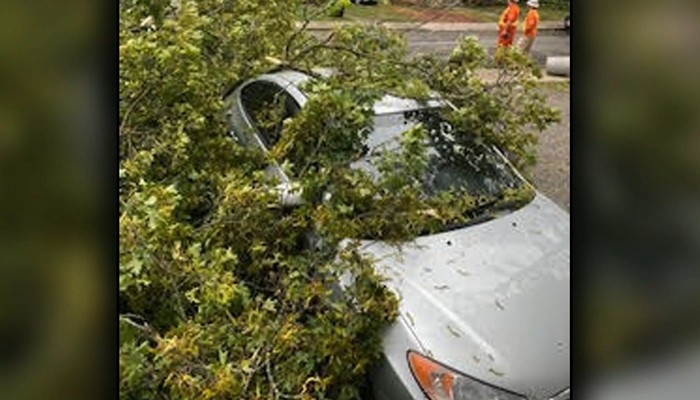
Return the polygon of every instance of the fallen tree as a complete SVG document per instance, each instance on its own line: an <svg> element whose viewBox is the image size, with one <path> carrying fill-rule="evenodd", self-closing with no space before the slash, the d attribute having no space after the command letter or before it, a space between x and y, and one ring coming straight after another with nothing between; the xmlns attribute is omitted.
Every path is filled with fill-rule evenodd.
<svg viewBox="0 0 700 400"><path fill-rule="evenodd" d="M454 219L466 218L465 213L488 199L456 192L436 199L423 195L417 182L426 152L420 144L431 129L425 125L406 133L401 156L384 158L387 174L379 182L350 167L372 122L371 104L386 92L423 100L438 94L456 106L444 115L456 128L503 148L515 164L525 169L534 162L534 132L545 128L557 115L534 90L533 67L525 57L514 52L505 56L498 82L486 85L473 72L490 61L474 41L463 39L447 61L427 56L409 60L403 38L383 28L346 27L319 41L294 24L302 1L197 1L121 0L120 5L120 158L119 162L120 286L120 397L126 399L163 399L359 398L367 370L381 353L381 330L396 318L397 301L365 258L352 249L338 250L339 241L371 231L376 238L400 242ZM334 67L336 74L328 79L320 77L309 87L310 101L298 117L285 123L280 144L268 155L246 152L226 134L223 94L237 83L280 65L314 74L316 66ZM307 202L291 210L282 207L263 168L273 161L297 175ZM341 273L353 274L354 282L341 294L332 290ZM310 231L323 236L325 245L319 248L304 245ZM333 200L323 202L321 194L333 188ZM512 193L513 198L527 198L531 193ZM460 138L449 144L457 149Z"/></svg>

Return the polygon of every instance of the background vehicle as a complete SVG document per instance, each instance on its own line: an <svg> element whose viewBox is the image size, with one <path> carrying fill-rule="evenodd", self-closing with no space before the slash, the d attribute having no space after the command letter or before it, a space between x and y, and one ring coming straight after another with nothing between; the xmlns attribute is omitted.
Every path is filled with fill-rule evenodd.
<svg viewBox="0 0 700 400"><path fill-rule="evenodd" d="M395 247L378 240L364 240L363 250L377 258L376 268L388 278L387 284L400 298L400 317L385 333L383 339L383 361L369 374L374 397L379 399L569 399L569 319L570 297L569 216L539 192L531 202L500 208L485 208L475 223L447 227L441 232L420 236L397 255ZM227 96L228 115L231 132L243 146L267 151L279 140L282 120L292 117L302 109L307 100L301 86L311 78L299 72L287 70L264 75L240 85ZM445 187L464 186L472 190L494 192L528 184L496 149L475 143L472 148L477 164L471 165L441 163L440 149L431 150L435 161L430 188L438 191ZM398 137L412 125L407 115L440 107L439 102L422 105L410 100L386 96L374 105L375 123L367 144L371 150ZM284 112L278 125L260 124L259 117L270 104L283 105ZM292 181L279 167L272 165L269 171L285 183ZM373 172L371 164L361 161L354 166Z"/></svg>

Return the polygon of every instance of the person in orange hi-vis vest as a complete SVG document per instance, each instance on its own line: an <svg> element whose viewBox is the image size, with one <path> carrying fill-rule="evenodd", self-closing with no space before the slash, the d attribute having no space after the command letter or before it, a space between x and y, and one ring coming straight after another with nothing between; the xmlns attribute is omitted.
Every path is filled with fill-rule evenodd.
<svg viewBox="0 0 700 400"><path fill-rule="evenodd" d="M508 5L501 15L498 25L499 26L498 39L498 47L507 47L512 45L517 31L517 25L520 14L520 9L518 5L518 0L508 0Z"/></svg>
<svg viewBox="0 0 700 400"><path fill-rule="evenodd" d="M529 54L530 51L537 35L540 19L538 11L539 5L538 0L528 0L526 4L530 8L525 18L523 36L519 42L519 47L525 54Z"/></svg>

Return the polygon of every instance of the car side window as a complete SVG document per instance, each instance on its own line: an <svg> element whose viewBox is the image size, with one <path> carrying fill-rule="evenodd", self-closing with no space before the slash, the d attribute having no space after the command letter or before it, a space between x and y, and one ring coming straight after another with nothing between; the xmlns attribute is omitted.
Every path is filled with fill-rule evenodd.
<svg viewBox="0 0 700 400"><path fill-rule="evenodd" d="M283 121L296 115L299 111L300 107L290 94L282 87L274 83L263 81L259 81L246 85L241 92L241 102L253 125L261 137L268 149L275 145L280 139Z"/></svg>

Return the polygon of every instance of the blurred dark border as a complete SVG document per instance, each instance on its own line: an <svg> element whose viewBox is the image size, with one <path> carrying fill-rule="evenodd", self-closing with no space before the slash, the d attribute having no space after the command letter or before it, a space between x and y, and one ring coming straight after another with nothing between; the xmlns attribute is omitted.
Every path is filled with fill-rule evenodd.
<svg viewBox="0 0 700 400"><path fill-rule="evenodd" d="M579 333L582 328L581 320L577 316L581 310L584 291L584 287L580 265L585 265L585 243L586 231L584 223L587 212L585 194L586 185L581 177L582 163L585 141L585 110L584 106L586 66L589 61L585 47L585 27L583 23L585 7L585 2L573 1L570 5L570 14L571 21L578 26L570 30L570 57L574 61L570 66L571 71L570 84L570 132L570 199L572 206L569 211L571 220L571 291L570 342L571 350L570 383L576 392L576 396L585 398L579 390L583 389L586 379Z"/></svg>
<svg viewBox="0 0 700 400"><path fill-rule="evenodd" d="M69 1L5 2L0 17L0 136L0 270L0 399L103 399L118 396L118 331L116 313L118 262L117 128L118 124L118 2Z"/></svg>
<svg viewBox="0 0 700 400"><path fill-rule="evenodd" d="M700 8L691 1L654 2L647 0L607 2L600 0L574 2L576 20L572 34L572 54L576 65L572 97L572 160L574 205L572 211L573 263L572 267L574 304L572 334L576 350L572 380L576 381L577 393L591 399L655 398L650 394L640 396L642 382L663 388L667 373L679 376L690 373L700 377L700 371L688 371L693 362L686 362L685 357L697 353L700 343L700 187L700 113L700 78L697 73L700 62ZM662 392L665 399L697 398L683 395L700 391L698 380L685 380Z"/></svg>
<svg viewBox="0 0 700 400"><path fill-rule="evenodd" d="M572 55L575 64L572 89L573 230L572 305L572 382L585 398L593 398L600 380L642 367L666 369L669 356L697 346L700 335L700 209L700 156L700 113L696 110L700 100L700 40L698 7L689 1L671 2L590 0L572 3ZM118 183L117 160L118 94L118 3L82 1L67 2L8 2L0 16L0 209L0 397L4 399L101 399L118 395L118 334L116 312L118 265ZM664 398L681 398L672 390ZM697 380L685 383L699 389Z"/></svg>

